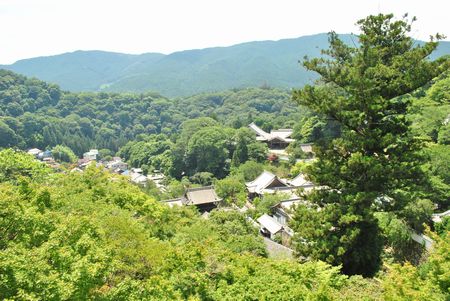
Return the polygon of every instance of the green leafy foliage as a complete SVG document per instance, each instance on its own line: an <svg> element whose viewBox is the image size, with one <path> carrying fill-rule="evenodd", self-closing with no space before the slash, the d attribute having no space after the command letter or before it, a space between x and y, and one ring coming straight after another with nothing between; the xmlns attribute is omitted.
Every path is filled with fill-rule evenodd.
<svg viewBox="0 0 450 301"><path fill-rule="evenodd" d="M267 214L271 212L271 208L277 204L281 201L286 200L290 198L290 195L282 193L279 193L275 194L266 194L261 198L255 198L253 201L255 208L254 217L258 217L264 214Z"/></svg>
<svg viewBox="0 0 450 301"><path fill-rule="evenodd" d="M434 293L433 298L439 300L447 288L448 240L443 236L429 260L418 270L406 273L408 266L402 267L399 276L393 272L392 276L403 281L392 282L388 273L384 291L378 283L369 279L349 278L339 273L339 268L315 261L302 264L292 261L268 259L265 246L255 227L243 214L233 210L213 211L206 220L190 207L171 208L157 202L121 177L91 166L82 173L55 174L45 169L45 174L30 170L42 168L41 164L23 153L7 150L1 152L0 172L14 170L16 175L21 175L22 181L6 178L0 184L0 299L34 299L57 300L65 299L128 300L239 300L243 299L292 300L292 298L303 300L378 300L382 291L386 299L404 292L404 296L421 296L426 293ZM232 178L221 180L227 184Z"/></svg>
<svg viewBox="0 0 450 301"><path fill-rule="evenodd" d="M263 172L265 167L263 164L255 162L256 161L248 161L233 170L232 169L232 174L238 176L242 176L245 181L251 181L253 180Z"/></svg>
<svg viewBox="0 0 450 301"><path fill-rule="evenodd" d="M395 212L417 227L418 223L408 217L410 212L417 209L412 203L428 198L427 178L420 167L422 160L419 154L420 144L413 136L406 115L411 107L411 101L405 95L423 86L448 68L448 61L444 58L433 61L425 59L437 48L437 42L432 41L419 46L406 34L412 29L407 20L394 20L392 15L381 14L358 21L361 31L358 47L347 46L334 32L329 36L330 48L323 53L331 58L306 59L304 66L320 74L322 85L309 86L294 92L293 97L299 104L307 106L314 111L332 118L341 125L341 137L331 140L320 141L316 146L317 159L308 170L312 181L324 187L309 194L308 198L315 206L310 209L304 207L297 212L293 225L298 234L298 253L341 266L346 274L374 275L381 265L382 242L378 222L374 215L376 209Z"/></svg>
<svg viewBox="0 0 450 301"><path fill-rule="evenodd" d="M42 163L35 160L33 156L29 155L24 155L20 152L15 151L11 149L0 150L0 182L11 182L16 183L23 179L30 179L36 181L41 181L45 179L49 174L49 170L46 165Z"/></svg>
<svg viewBox="0 0 450 301"><path fill-rule="evenodd" d="M188 143L186 153L186 162L187 168L191 174L204 171L209 172L222 178L226 173L227 168L227 160L229 156L229 151L226 142L228 137L222 127L209 127L200 130L193 134Z"/></svg>
<svg viewBox="0 0 450 301"><path fill-rule="evenodd" d="M75 93L63 92L55 85L32 79L4 70L0 70L0 139L0 147L18 146L22 148L31 147L43 148L64 145L69 147L79 156L90 148L108 149L114 152L131 140L144 141L137 136L144 134L162 134L173 137L180 129L186 133L181 135L181 144L188 145L186 140L199 128L189 124L189 119L202 118L207 121L204 126L217 125L221 124L232 127L243 127L254 121L268 129L275 127L289 127L306 112L292 103L288 92L282 90L253 88L198 95L176 99L169 99L154 93L137 94L117 93ZM206 116L216 116L216 121ZM185 126L180 125L187 120Z"/></svg>
<svg viewBox="0 0 450 301"><path fill-rule="evenodd" d="M72 163L77 162L78 158L75 154L69 147L61 145L56 145L52 150L52 157L57 161L61 162Z"/></svg>
<svg viewBox="0 0 450 301"><path fill-rule="evenodd" d="M245 186L242 182L241 178L233 176L229 176L229 177L219 180L215 182L215 191L217 192L218 196L222 198L226 203L231 204L235 204L238 206L243 206L247 199L247 195Z"/></svg>
<svg viewBox="0 0 450 301"><path fill-rule="evenodd" d="M449 295L450 281L449 265L450 261L449 254L450 247L448 237L449 239L450 232L446 231L441 238L436 235L432 235L435 243L427 261L417 268L408 263L402 265L394 265L389 267L389 272L383 282L385 300L447 300Z"/></svg>

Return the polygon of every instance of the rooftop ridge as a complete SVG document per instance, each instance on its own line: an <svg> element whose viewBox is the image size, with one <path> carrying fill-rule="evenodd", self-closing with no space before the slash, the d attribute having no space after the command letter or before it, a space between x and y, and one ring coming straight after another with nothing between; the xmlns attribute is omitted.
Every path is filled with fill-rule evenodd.
<svg viewBox="0 0 450 301"><path fill-rule="evenodd" d="M214 186L212 185L208 185L210 186L206 186L194 188L189 188L185 191L187 192L198 191L202 190L206 190L213 189L214 191Z"/></svg>

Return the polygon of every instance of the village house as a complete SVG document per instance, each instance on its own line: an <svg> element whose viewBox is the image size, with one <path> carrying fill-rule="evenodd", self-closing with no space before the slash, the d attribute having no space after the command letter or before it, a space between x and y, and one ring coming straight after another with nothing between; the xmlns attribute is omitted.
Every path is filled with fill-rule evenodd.
<svg viewBox="0 0 450 301"><path fill-rule="evenodd" d="M309 193L310 192L314 189L317 189L318 187L308 180L306 178L304 174L301 173L294 178L295 179L289 180L287 181L289 185L296 188L297 189L301 188L305 193Z"/></svg>
<svg viewBox="0 0 450 301"><path fill-rule="evenodd" d="M84 159L80 159L77 161L77 165L79 169L83 170L88 166L91 164L93 164L95 161L89 159L83 158Z"/></svg>
<svg viewBox="0 0 450 301"><path fill-rule="evenodd" d="M311 155L313 154L313 150L312 148L313 144L311 143L304 143L300 144L300 147L303 152L307 154L311 154Z"/></svg>
<svg viewBox="0 0 450 301"><path fill-rule="evenodd" d="M114 157L112 160L106 163L106 168L113 172L118 173L122 172L128 169L128 164L122 161L123 160L119 157Z"/></svg>
<svg viewBox="0 0 450 301"><path fill-rule="evenodd" d="M31 155L32 155L37 158L40 153L42 153L42 150L41 150L37 148L33 148L31 149L30 149L26 152Z"/></svg>
<svg viewBox="0 0 450 301"><path fill-rule="evenodd" d="M182 198L178 198L166 200L162 201L170 207L183 206L184 206L186 201L185 197L180 197Z"/></svg>
<svg viewBox="0 0 450 301"><path fill-rule="evenodd" d="M46 150L44 151L39 153L37 156L38 159L43 161L45 159L52 158L52 152L50 150Z"/></svg>
<svg viewBox="0 0 450 301"><path fill-rule="evenodd" d="M283 245L289 247L293 236L294 232L289 226L289 222L292 218L292 215L294 211L296 206L300 204L306 204L306 202L299 197L295 197L282 201L272 207L270 214L265 214L259 218L257 220L260 226L260 232L265 236L273 240L277 240Z"/></svg>
<svg viewBox="0 0 450 301"><path fill-rule="evenodd" d="M88 152L85 152L83 155L83 159L90 160L97 160L97 157L99 153L97 149L92 149Z"/></svg>
<svg viewBox="0 0 450 301"><path fill-rule="evenodd" d="M271 208L273 218L283 226L287 226L292 217L292 213L296 205L300 204L304 202L298 196L297 198L287 199L289 200L284 200L275 205Z"/></svg>
<svg viewBox="0 0 450 301"><path fill-rule="evenodd" d="M147 176L148 179L155 183L156 186L160 191L165 192L166 190L166 188L164 184L163 185L165 178L164 174L160 173L159 171L155 170L154 173Z"/></svg>
<svg viewBox="0 0 450 301"><path fill-rule="evenodd" d="M213 186L205 186L207 187L193 188L187 189L185 196L186 198L186 202L185 204L189 206L192 205L196 206L199 211L203 212L207 211L208 212L218 207L222 203L222 199L219 198L216 193Z"/></svg>
<svg viewBox="0 0 450 301"><path fill-rule="evenodd" d="M292 197L297 197L297 192L300 188L303 192L308 193L314 189L317 189L318 187L308 180L306 178L304 174L299 174L294 179L288 180L280 178L272 173L268 171L263 171L256 179L250 182L245 183L249 194L250 199L251 199L257 196L261 197L265 194L271 194L280 193L292 195Z"/></svg>
<svg viewBox="0 0 450 301"><path fill-rule="evenodd" d="M144 188L147 184L148 180L147 176L143 175L142 173L142 169L138 168L132 168L128 175L133 183L144 186ZM124 175L124 173L121 174Z"/></svg>
<svg viewBox="0 0 450 301"><path fill-rule="evenodd" d="M278 221L271 216L267 214L263 214L262 216L257 219L260 228L260 232L262 235L280 243L285 246L289 246L291 239L293 235L293 231L288 227L279 223Z"/></svg>
<svg viewBox="0 0 450 301"><path fill-rule="evenodd" d="M275 235L279 234L282 230L283 226L279 223L272 217L267 214L264 214L258 218L257 221L259 223L260 227L260 231L262 235L273 239L275 239Z"/></svg>
<svg viewBox="0 0 450 301"><path fill-rule="evenodd" d="M305 174L300 174L290 180L281 179L269 172L265 171L252 182L245 183L250 195L254 194L262 197L266 194L282 193L286 198L275 205L271 207L271 211L257 219L260 228L260 232L265 236L273 240L275 238L285 246L289 246L294 232L288 225L296 206L308 203L301 197L302 193L308 193L317 188L313 183L306 179Z"/></svg>
<svg viewBox="0 0 450 301"><path fill-rule="evenodd" d="M318 188L311 182L306 179L305 175L300 173L294 179L286 181L291 185L291 188L295 190L293 190L290 198L282 201L272 207L272 215L277 222L284 226L288 225L289 221L292 217L291 215L297 205L302 204L309 204L300 196L304 193L308 194L314 189ZM302 193L298 191L301 189Z"/></svg>

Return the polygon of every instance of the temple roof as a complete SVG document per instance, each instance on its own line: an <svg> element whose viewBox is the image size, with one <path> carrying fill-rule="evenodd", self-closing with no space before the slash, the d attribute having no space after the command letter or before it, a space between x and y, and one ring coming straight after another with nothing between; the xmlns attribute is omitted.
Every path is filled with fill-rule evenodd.
<svg viewBox="0 0 450 301"><path fill-rule="evenodd" d="M289 186L283 180L279 178L275 175L270 172L266 171L263 171L255 180L246 183L247 188L250 193L254 193L261 194L268 188L284 187Z"/></svg>
<svg viewBox="0 0 450 301"><path fill-rule="evenodd" d="M249 126L257 135L256 139L259 141L267 141L278 140L289 143L295 141L295 139L290 138L291 134L293 133L293 129L283 129L273 130L269 133L266 132L260 128L254 123L251 123Z"/></svg>
<svg viewBox="0 0 450 301"><path fill-rule="evenodd" d="M207 187L194 188L188 189L186 192L187 205L197 205L211 203L220 202L221 200L217 195L215 191L213 186L205 186Z"/></svg>

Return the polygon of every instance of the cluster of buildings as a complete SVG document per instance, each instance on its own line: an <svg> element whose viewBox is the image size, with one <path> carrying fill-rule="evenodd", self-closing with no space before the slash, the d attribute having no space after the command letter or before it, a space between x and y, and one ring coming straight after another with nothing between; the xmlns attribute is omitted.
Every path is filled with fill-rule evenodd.
<svg viewBox="0 0 450 301"><path fill-rule="evenodd" d="M300 194L308 193L317 188L313 183L307 180L303 174L298 175L292 179L283 179L267 171L263 171L255 180L246 183L247 188L250 200L256 197L263 198L268 194L282 194L287 197L270 208L270 212L262 215L257 220L260 227L260 232L265 236L273 240L279 237L283 245L289 246L294 233L289 224L296 206L307 203Z"/></svg>
<svg viewBox="0 0 450 301"><path fill-rule="evenodd" d="M157 187L164 191L163 179L164 181L164 175L158 172L149 176L144 175L142 169L138 168L129 168L128 164L119 157L113 157L109 160L104 160L99 157L99 151L96 149L90 149L89 151L84 153L82 158L76 162L76 166L71 169L71 172L82 172L88 165L94 164L97 166L103 166L112 173L118 174L129 177L130 181L141 186L147 186L149 179L155 182ZM27 151L28 154L32 155L37 159L46 163L51 167L58 170L61 165L55 161L52 154L52 151L48 150L43 151L36 148L34 148Z"/></svg>
<svg viewBox="0 0 450 301"><path fill-rule="evenodd" d="M45 163L52 168L56 170L60 169L60 164L54 160L52 153L49 149L44 151L37 148L32 148L27 151L27 153L33 156L37 159Z"/></svg>
<svg viewBox="0 0 450 301"><path fill-rule="evenodd" d="M290 180L280 178L271 172L263 171L255 180L246 183L249 202L244 206L243 211L253 208L252 201L257 197L262 199L265 195L276 194L283 194L286 198L273 206L270 212L259 217L257 221L261 234L273 240L280 238L283 245L289 246L292 237L294 233L288 226L289 222L292 217L293 210L300 204L306 204L299 192L306 193L311 191L315 188L314 184L307 180L302 173ZM216 208L224 206L223 201L217 194L213 186L208 186L204 187L187 189L184 195L180 198L163 201L171 207L176 206L195 206L201 213L205 214Z"/></svg>
<svg viewBox="0 0 450 301"><path fill-rule="evenodd" d="M161 174L149 176L145 176L141 168L129 168L128 164L124 162L122 158L118 157L113 157L109 160L102 160L98 158L99 153L97 149L92 149L87 152L83 154L83 158L78 160L77 167L71 171L82 171L87 166L91 164L95 164L98 166L104 166L108 170L113 173L122 175L127 177L135 184L143 186L147 186L149 180L154 180L154 178L158 178L161 182L165 177ZM162 186L162 184L159 185Z"/></svg>

